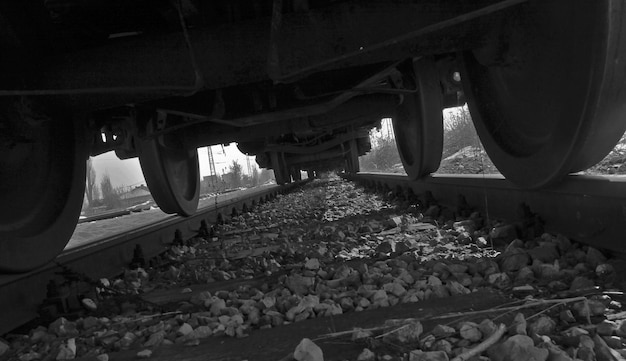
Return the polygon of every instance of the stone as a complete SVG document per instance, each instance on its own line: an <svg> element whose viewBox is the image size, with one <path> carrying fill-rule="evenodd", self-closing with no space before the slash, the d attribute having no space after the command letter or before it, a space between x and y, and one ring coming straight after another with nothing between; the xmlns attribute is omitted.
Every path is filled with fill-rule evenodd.
<svg viewBox="0 0 626 361"><path fill-rule="evenodd" d="M431 334L437 338L446 338L451 336L455 334L456 330L452 327L445 325L436 325L433 329Z"/></svg>
<svg viewBox="0 0 626 361"><path fill-rule="evenodd" d="M371 297L371 303L380 307L387 307L391 304L389 304L389 299L387 294L386 291L382 290L377 290Z"/></svg>
<svg viewBox="0 0 626 361"><path fill-rule="evenodd" d="M387 334L383 338L384 341L394 344L397 343L417 343L423 331L423 327L420 321L416 319L392 320L387 320L384 324L389 330Z"/></svg>
<svg viewBox="0 0 626 361"><path fill-rule="evenodd" d="M617 331L618 327L617 323L612 321L607 320L603 320L603 321L597 324L596 325L596 331L599 335L604 336L610 336L614 334Z"/></svg>
<svg viewBox="0 0 626 361"><path fill-rule="evenodd" d="M357 361L374 361L376 360L376 356L374 352L373 352L367 348L364 348L357 358Z"/></svg>
<svg viewBox="0 0 626 361"><path fill-rule="evenodd" d="M555 280L560 278L561 277L561 273L560 272L559 267L553 264L540 264L539 267L539 271L540 277L544 280Z"/></svg>
<svg viewBox="0 0 626 361"><path fill-rule="evenodd" d="M583 301L576 303L571 308L576 312L578 316L586 318L590 317L603 315L606 309L605 305L599 301L591 300Z"/></svg>
<svg viewBox="0 0 626 361"><path fill-rule="evenodd" d="M483 319L478 326L479 329L485 338L490 336L496 331L498 327L497 326L492 320L488 319Z"/></svg>
<svg viewBox="0 0 626 361"><path fill-rule="evenodd" d="M58 355L57 353L56 360L71 360L75 358L76 356L76 343L74 338L70 338L64 343L59 346Z"/></svg>
<svg viewBox="0 0 626 361"><path fill-rule="evenodd" d="M517 313L513 321L513 325L509 328L511 332L512 333L518 335L527 335L527 323L525 318L523 314L521 313Z"/></svg>
<svg viewBox="0 0 626 361"><path fill-rule="evenodd" d="M83 329L87 330L95 327L99 325L100 323L99 319L95 317L90 316L83 319L83 324L82 322Z"/></svg>
<svg viewBox="0 0 626 361"><path fill-rule="evenodd" d="M94 311L97 310L98 306L97 306L96 302L89 298L84 298L80 301L84 308L90 311Z"/></svg>
<svg viewBox="0 0 626 361"><path fill-rule="evenodd" d="M447 283L447 287L449 290L451 295L455 296L458 295L468 294L472 292L471 291L460 283L456 281L448 281Z"/></svg>
<svg viewBox="0 0 626 361"><path fill-rule="evenodd" d="M482 338L482 333L479 328L477 324L473 322L463 322L459 328L459 332L461 337L472 342L479 342Z"/></svg>
<svg viewBox="0 0 626 361"><path fill-rule="evenodd" d="M553 243L542 243L540 246L532 248L533 249L528 250L528 253L533 260L538 260L544 263L551 263L560 257L559 249L557 244Z"/></svg>
<svg viewBox="0 0 626 361"><path fill-rule="evenodd" d="M445 339L441 339L434 342L431 348L434 351L441 351L446 353L447 354L451 354L453 349L452 345L449 341Z"/></svg>
<svg viewBox="0 0 626 361"><path fill-rule="evenodd" d="M6 343L4 341L0 340L0 356L1 356L7 352L10 348L10 346Z"/></svg>
<svg viewBox="0 0 626 361"><path fill-rule="evenodd" d="M428 277L428 285L431 286L440 286L443 284L440 278L431 275L431 276Z"/></svg>
<svg viewBox="0 0 626 361"><path fill-rule="evenodd" d="M492 239L497 240L504 242L509 243L514 240L518 237L518 233L515 225L502 225L493 228L489 234Z"/></svg>
<svg viewBox="0 0 626 361"><path fill-rule="evenodd" d="M303 295L309 293L309 288L313 286L315 282L315 277L305 277L299 274L295 274L290 276L286 280L285 284L289 290L298 295Z"/></svg>
<svg viewBox="0 0 626 361"><path fill-rule="evenodd" d="M590 289L595 287L595 282L592 280L586 277L582 276L578 276L572 281L570 286L570 290L574 291L577 290L581 290Z"/></svg>
<svg viewBox="0 0 626 361"><path fill-rule="evenodd" d="M576 359L578 359L584 361L596 361L596 356L594 351L591 347L581 346L583 347L579 347L576 351Z"/></svg>
<svg viewBox="0 0 626 361"><path fill-rule="evenodd" d="M99 361L109 361L109 357L108 354L101 354L97 356L96 355L96 360Z"/></svg>
<svg viewBox="0 0 626 361"><path fill-rule="evenodd" d="M530 267L527 266L522 268L517 272L515 279L518 282L527 282L532 280L535 278L534 273Z"/></svg>
<svg viewBox="0 0 626 361"><path fill-rule="evenodd" d="M549 355L548 360L551 361L573 361L572 357L562 350L555 345L553 345L549 343L545 343L545 344L541 346L545 348L549 351Z"/></svg>
<svg viewBox="0 0 626 361"><path fill-rule="evenodd" d="M567 309L563 310L559 313L559 318L562 322L567 323L572 323L576 322L576 320L571 310Z"/></svg>
<svg viewBox="0 0 626 361"><path fill-rule="evenodd" d="M447 353L443 351L430 351L426 352L419 350L412 350L409 355L409 361L448 361L449 359Z"/></svg>
<svg viewBox="0 0 626 361"><path fill-rule="evenodd" d="M512 283L508 275L507 274L502 272L503 273L496 273L490 274L487 278L488 283L499 289L504 289L510 287Z"/></svg>
<svg viewBox="0 0 626 361"><path fill-rule="evenodd" d="M526 266L530 263L531 258L525 250L518 248L513 248L503 253L500 268L504 272L512 272L517 271L522 268Z"/></svg>
<svg viewBox="0 0 626 361"><path fill-rule="evenodd" d="M166 332L164 330L160 330L150 335L148 339L143 345L145 347L156 347L160 345L162 343L166 336Z"/></svg>
<svg viewBox="0 0 626 361"><path fill-rule="evenodd" d="M606 343L600 336L596 334L593 338L594 345L594 349L596 356L597 361L614 361L619 359L622 357L617 357L619 354L614 350L609 347Z"/></svg>
<svg viewBox="0 0 626 361"><path fill-rule="evenodd" d="M308 260L307 260L304 266L306 270L316 270L320 269L320 263L318 259L316 258L312 258Z"/></svg>
<svg viewBox="0 0 626 361"><path fill-rule="evenodd" d="M491 360L496 361L547 361L550 352L547 349L535 347L532 339L527 336L518 334L510 337L505 341L503 343L494 345L487 350L487 353Z"/></svg>
<svg viewBox="0 0 626 361"><path fill-rule="evenodd" d="M324 361L323 354L321 348L308 338L304 338L297 346L293 354L293 358L298 361Z"/></svg>
<svg viewBox="0 0 626 361"><path fill-rule="evenodd" d="M450 296L450 292L446 286L444 285L438 285L432 287L432 291L434 296L440 298L446 298Z"/></svg>
<svg viewBox="0 0 626 361"><path fill-rule="evenodd" d="M187 335L195 339L201 339L210 337L213 333L211 328L208 326L200 326L195 329L194 329L192 333L191 333Z"/></svg>
<svg viewBox="0 0 626 361"><path fill-rule="evenodd" d="M550 335L555 331L556 327L556 322L551 318L545 315L541 315L536 319L528 326L528 330L532 335L536 334L537 335Z"/></svg>
<svg viewBox="0 0 626 361"><path fill-rule="evenodd" d="M360 340L370 338L368 337L372 337L373 333L370 331L364 330L360 328L356 328L353 332L351 338L352 341Z"/></svg>
<svg viewBox="0 0 626 361"><path fill-rule="evenodd" d="M219 316L222 314L222 310L226 309L226 303L224 299L213 297L210 301L205 303L205 305L208 303L208 307L210 311L213 316Z"/></svg>
<svg viewBox="0 0 626 361"><path fill-rule="evenodd" d="M187 323L183 323L178 329L176 333L181 336L185 336L193 332L193 328Z"/></svg>
<svg viewBox="0 0 626 361"><path fill-rule="evenodd" d="M34 351L29 351L31 352L28 352L19 356L19 360L22 361L29 361L40 360L42 357L43 356L39 353Z"/></svg>
<svg viewBox="0 0 626 361"><path fill-rule="evenodd" d="M615 334L620 337L626 338L626 318L625 320L621 320L618 322L618 326L616 330L615 329Z"/></svg>
<svg viewBox="0 0 626 361"><path fill-rule="evenodd" d="M592 268L590 269L594 269L600 264L606 263L606 258L600 251L593 247L589 246L587 250L585 258L585 262Z"/></svg>
<svg viewBox="0 0 626 361"><path fill-rule="evenodd" d="M59 318L49 325L49 332L53 333L60 337L69 337L78 336L79 333L75 322L71 322L63 317Z"/></svg>
<svg viewBox="0 0 626 361"><path fill-rule="evenodd" d="M407 291L402 285L396 282L391 282L393 283L388 283L384 285L383 286L383 290L385 290L389 295L389 293L394 295L397 297L402 297Z"/></svg>
<svg viewBox="0 0 626 361"><path fill-rule="evenodd" d="M608 347L615 349L622 349L624 345L621 338L617 336L602 336L603 341L604 340Z"/></svg>
<svg viewBox="0 0 626 361"><path fill-rule="evenodd" d="M152 355L152 351L148 349L147 349L137 352L136 357L140 359L150 358Z"/></svg>

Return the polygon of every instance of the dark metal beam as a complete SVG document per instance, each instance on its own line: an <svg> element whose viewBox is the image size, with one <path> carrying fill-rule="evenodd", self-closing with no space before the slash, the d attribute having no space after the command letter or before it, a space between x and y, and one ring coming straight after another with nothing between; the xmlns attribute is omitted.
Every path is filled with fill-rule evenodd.
<svg viewBox="0 0 626 361"><path fill-rule="evenodd" d="M41 61L46 65L44 69L32 69L38 75L37 82L24 90L0 89L0 95L55 95L58 101L79 109L102 108L177 95L188 95L203 89L213 89L268 80L267 62L270 45L270 18L190 31L189 36L197 67L192 66L191 55L182 32L158 36L140 36L115 40L102 47L88 49ZM455 0L435 1L406 1L368 3L356 2L342 3L303 14L284 14L278 41L282 71L290 72L356 51L362 47L380 43L459 16L497 2L492 0L461 2ZM423 54L450 52L479 45L486 28L479 19L447 28L435 29L427 34L398 44L391 44L381 49L327 66L332 69L404 59Z"/></svg>

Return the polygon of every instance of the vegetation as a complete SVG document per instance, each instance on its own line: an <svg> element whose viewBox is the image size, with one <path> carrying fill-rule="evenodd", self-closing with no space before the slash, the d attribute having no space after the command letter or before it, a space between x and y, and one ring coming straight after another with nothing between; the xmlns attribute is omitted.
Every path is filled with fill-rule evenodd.
<svg viewBox="0 0 626 361"><path fill-rule="evenodd" d="M481 147L471 116L467 107L464 106L448 112L444 123L444 143L443 158L446 158L468 146Z"/></svg>
<svg viewBox="0 0 626 361"><path fill-rule="evenodd" d="M243 176L242 166L235 160L233 160L231 165L229 167L229 172L231 175L231 182L230 186L233 188L238 188L242 186L242 174Z"/></svg>
<svg viewBox="0 0 626 361"><path fill-rule="evenodd" d="M91 157L87 159L86 168L86 181L85 194L89 207L95 207L94 202L99 199L98 185L96 183L96 172L93 166L92 158Z"/></svg>
<svg viewBox="0 0 626 361"><path fill-rule="evenodd" d="M102 194L102 201L104 206L108 209L115 209L121 207L122 203L118 190L113 187L108 173L105 173L102 178L100 185L100 189Z"/></svg>
<svg viewBox="0 0 626 361"><path fill-rule="evenodd" d="M395 138L391 129L391 119L383 119L381 123L381 129L374 129L370 131L370 139L372 146L372 150L368 153L360 157L359 160L361 171L378 172L388 172L402 170L401 161L395 142Z"/></svg>

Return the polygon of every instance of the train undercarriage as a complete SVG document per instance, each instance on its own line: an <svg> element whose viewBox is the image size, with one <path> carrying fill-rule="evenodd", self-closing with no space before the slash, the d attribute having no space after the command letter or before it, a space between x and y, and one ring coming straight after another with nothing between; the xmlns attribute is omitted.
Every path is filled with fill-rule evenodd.
<svg viewBox="0 0 626 361"><path fill-rule="evenodd" d="M565 175L588 168L603 158L623 135L626 120L626 4L617 0L410 0L390 1L296 0L216 1L183 0L135 1L107 0L8 0L0 4L0 180L0 272L23 272L45 264L61 251L74 230L83 201L86 157L114 150L120 159L138 157L151 192L162 211L188 216L196 211L200 187L197 147L236 142L244 153L256 156L259 166L273 169L279 184L297 180L301 171L314 172L332 168L358 173L358 157L370 149L368 132L386 117L392 118L398 149L409 178L425 178L439 167L443 142L442 109L467 103L479 135L489 155L504 176L523 189L554 188Z"/></svg>

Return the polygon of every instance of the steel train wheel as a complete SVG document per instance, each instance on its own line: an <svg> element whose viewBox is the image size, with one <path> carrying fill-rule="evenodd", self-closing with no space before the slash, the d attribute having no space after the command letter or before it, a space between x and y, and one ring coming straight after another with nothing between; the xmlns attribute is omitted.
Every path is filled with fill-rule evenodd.
<svg viewBox="0 0 626 361"><path fill-rule="evenodd" d="M410 180L416 180L436 171L439 166L443 150L443 117L442 113L443 99L441 86L435 63L432 59L424 58L413 61L412 68L413 73L403 77L404 87L408 89L415 88L417 92L404 95L402 104L398 106L393 122L393 127L397 148L405 170Z"/></svg>
<svg viewBox="0 0 626 361"><path fill-rule="evenodd" d="M74 230L82 207L85 183L87 153L84 144L84 136L78 123L67 117L56 116L51 118L32 112L24 100L8 106L4 106L0 115L0 122L3 126L4 135L13 133L15 137L3 137L0 141L0 201L2 205L0 209L0 272L24 272L45 264L50 261L63 250Z"/></svg>
<svg viewBox="0 0 626 361"><path fill-rule="evenodd" d="M190 216L194 214L198 207L200 186L200 174L197 150L186 148L180 139L173 135L162 135L155 138L139 140L137 144L139 159L144 177L155 201L163 212L171 214L176 213L183 216Z"/></svg>
<svg viewBox="0 0 626 361"><path fill-rule="evenodd" d="M270 161L272 168L274 172L276 182L279 186L291 182L291 175L288 168L284 158L284 153L274 152L270 152Z"/></svg>
<svg viewBox="0 0 626 361"><path fill-rule="evenodd" d="M626 80L626 42L626 6L623 1L614 0L598 1L563 1L530 2L518 8L517 13L510 17L501 28L503 37L488 48L465 53L462 57L462 79L470 110L479 136L488 154L504 176L519 186L527 188L539 188L556 183L569 173L586 169L601 160L614 146L626 128L625 84Z"/></svg>

